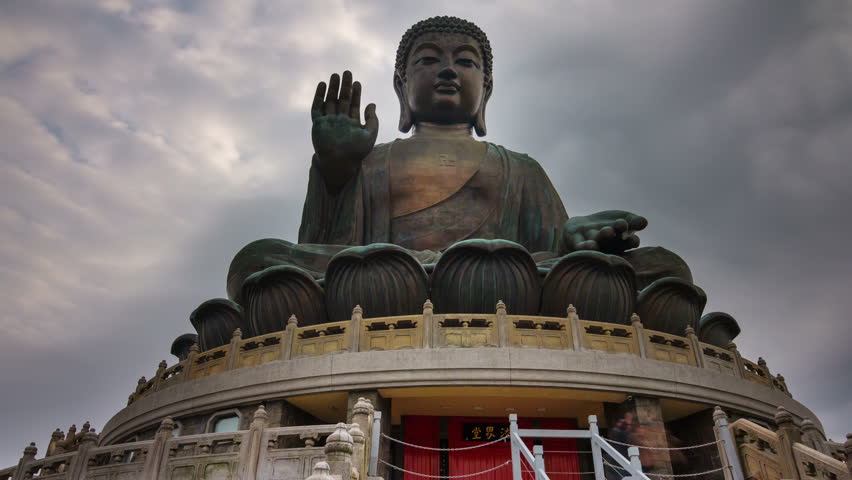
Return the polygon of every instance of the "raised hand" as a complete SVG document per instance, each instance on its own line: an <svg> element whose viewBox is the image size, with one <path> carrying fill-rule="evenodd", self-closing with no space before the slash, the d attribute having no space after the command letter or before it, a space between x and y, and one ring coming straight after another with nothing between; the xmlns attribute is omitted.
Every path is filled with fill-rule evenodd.
<svg viewBox="0 0 852 480"><path fill-rule="evenodd" d="M325 82L320 82L317 87L311 111L312 121L312 139L316 155L316 161L329 189L333 191L339 190L356 174L363 160L369 153L375 144L378 131L378 119L375 112L375 104L369 104L365 110L365 124L361 123L360 107L361 83L353 82L351 72L345 71L342 78L336 73L331 76L327 90Z"/></svg>
<svg viewBox="0 0 852 480"><path fill-rule="evenodd" d="M649 222L643 217L626 211L614 210L608 210L585 216L571 217L565 224L563 232L561 251L565 253L582 250L593 250L611 254L618 254L639 246L640 241L635 232L644 229Z"/></svg>

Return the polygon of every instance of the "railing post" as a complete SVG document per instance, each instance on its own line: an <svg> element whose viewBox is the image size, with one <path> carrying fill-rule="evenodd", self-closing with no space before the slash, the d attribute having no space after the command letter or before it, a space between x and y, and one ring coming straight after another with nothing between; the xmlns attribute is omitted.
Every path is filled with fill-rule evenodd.
<svg viewBox="0 0 852 480"><path fill-rule="evenodd" d="M262 449L266 447L262 442L265 430L268 424L268 415L262 403L255 411L248 431L245 435L241 443L239 456L240 460L240 474L239 478L242 480L255 480L260 467L259 463Z"/></svg>
<svg viewBox="0 0 852 480"><path fill-rule="evenodd" d="M352 465L353 441L352 437L349 433L345 423L338 423L333 433L327 437L324 450L327 462L330 468L330 475L341 478L341 480L351 480Z"/></svg>
<svg viewBox="0 0 852 480"><path fill-rule="evenodd" d="M236 328L233 333L228 349L228 356L226 364L226 369L229 370L236 368L238 364L239 354L239 350L240 344L242 340L242 332L240 328Z"/></svg>
<svg viewBox="0 0 852 480"><path fill-rule="evenodd" d="M186 365L180 382L185 382L189 380L193 368L195 364L195 360L199 352L199 347L197 343L194 343L190 348L186 361Z"/></svg>
<svg viewBox="0 0 852 480"><path fill-rule="evenodd" d="M686 336L690 342L692 350L696 360L696 366L700 368L705 368L705 364L704 359L703 352L701 348L700 343L693 327L687 325L685 332Z"/></svg>
<svg viewBox="0 0 852 480"><path fill-rule="evenodd" d="M535 480L543 480L542 472L544 472L544 460L543 455L544 453L542 445L533 445L533 451L535 463L534 467L535 469Z"/></svg>
<svg viewBox="0 0 852 480"><path fill-rule="evenodd" d="M775 383L766 362L762 357L758 357L757 365L758 365L765 375L769 383L771 389L779 389L775 385Z"/></svg>
<svg viewBox="0 0 852 480"><path fill-rule="evenodd" d="M798 468L794 454L794 445L801 442L801 433L795 424L791 413L784 408L779 406L775 414L774 418L778 428L776 432L778 440L778 447L781 466L784 474L783 478L797 480L800 478Z"/></svg>
<svg viewBox="0 0 852 480"><path fill-rule="evenodd" d="M365 479L369 468L369 461L368 452L371 451L372 443L372 434L373 426L370 421L372 416L374 416L374 408L370 400L360 396L353 407L351 422L358 426L357 433L351 428L349 432L353 437L354 446L353 461L357 466L360 475ZM359 447L358 433L360 432L361 439ZM368 439L366 434L370 434Z"/></svg>
<svg viewBox="0 0 852 480"><path fill-rule="evenodd" d="M744 480L743 473L736 447L728 425L728 418L724 411L718 406L716 406L713 413L714 425L714 432L717 439L720 443L719 446L720 458L724 468L723 472L726 480Z"/></svg>
<svg viewBox="0 0 852 480"><path fill-rule="evenodd" d="M292 353L295 342L296 335L295 331L298 326L298 321L296 315L291 315L288 320L284 331L282 340L281 359L284 360L288 360L292 358Z"/></svg>
<svg viewBox="0 0 852 480"><path fill-rule="evenodd" d="M583 349L582 330L576 308L571 303L567 309L567 315L572 333L574 350L579 351Z"/></svg>
<svg viewBox="0 0 852 480"><path fill-rule="evenodd" d="M38 451L35 443L31 442L28 446L24 448L22 457L21 457L12 477L12 480L24 480L28 464L35 460Z"/></svg>
<svg viewBox="0 0 852 480"><path fill-rule="evenodd" d="M80 443L77 449L77 454L72 458L68 467L68 472L66 476L69 480L85 479L88 467L89 453L90 449L97 446L98 436L93 428L88 431L83 433Z"/></svg>
<svg viewBox="0 0 852 480"><path fill-rule="evenodd" d="M350 331L350 339L349 352L358 352L360 347L360 340L362 328L363 310L360 305L356 305L353 309L351 314L349 327Z"/></svg>
<svg viewBox="0 0 852 480"><path fill-rule="evenodd" d="M167 368L167 362L164 360L160 360L162 361L158 364L158 368L155 375L154 382L152 386L152 391L159 391L159 386L162 381L162 376L164 372Z"/></svg>
<svg viewBox="0 0 852 480"><path fill-rule="evenodd" d="M169 461L166 452L167 443L172 439L172 433L176 424L167 416L161 423L155 436L154 441L150 447L146 456L143 468L144 480L156 480L163 477L159 474L166 472L165 463Z"/></svg>
<svg viewBox="0 0 852 480"><path fill-rule="evenodd" d="M375 411L371 435L370 456L370 460L368 472L368 476L377 476L378 461L380 441L381 423L382 411Z"/></svg>
<svg viewBox="0 0 852 480"><path fill-rule="evenodd" d="M422 315L423 329L423 348L431 348L434 344L433 333L435 328L433 314L433 303L428 299L424 302Z"/></svg>
<svg viewBox="0 0 852 480"><path fill-rule="evenodd" d="M507 347L509 344L509 330L510 326L505 303L501 300L499 300L496 305L496 319L498 331L498 343L500 347Z"/></svg>
<svg viewBox="0 0 852 480"><path fill-rule="evenodd" d="M735 342L729 342L727 350L732 353L734 362L736 366L737 374L738 378L745 378L745 371L742 357L738 351Z"/></svg>
<svg viewBox="0 0 852 480"><path fill-rule="evenodd" d="M844 444L844 448L846 455L846 463L848 468L852 473L852 433L847 433L846 440Z"/></svg>
<svg viewBox="0 0 852 480"><path fill-rule="evenodd" d="M598 444L599 432L596 415L590 415L588 418L591 437L590 441L595 475L595 480L605 480L602 454L600 445Z"/></svg>
<svg viewBox="0 0 852 480"><path fill-rule="evenodd" d="M518 431L517 418L517 414L509 414L510 426L510 435L511 455L513 478L513 480L521 480L521 467L519 447L516 442L518 441L516 436Z"/></svg>
<svg viewBox="0 0 852 480"><path fill-rule="evenodd" d="M637 336L637 341L639 349L639 353L641 358L647 358L647 339L645 334L643 325L640 318L638 314L633 313L630 318L631 324L635 331Z"/></svg>
<svg viewBox="0 0 852 480"><path fill-rule="evenodd" d="M631 475L638 478L638 474L642 473L642 466L640 458L640 452L638 447L632 446L627 449L628 456L631 466Z"/></svg>

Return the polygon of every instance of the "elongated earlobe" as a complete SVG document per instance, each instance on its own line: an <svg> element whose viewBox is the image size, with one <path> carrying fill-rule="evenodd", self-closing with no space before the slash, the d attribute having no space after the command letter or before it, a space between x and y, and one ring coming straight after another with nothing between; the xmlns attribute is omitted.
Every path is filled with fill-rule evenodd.
<svg viewBox="0 0 852 480"><path fill-rule="evenodd" d="M473 124L476 134L480 137L484 137L487 133L485 118L486 105L492 93L493 87L489 86L484 93L480 107L475 115Z"/></svg>
<svg viewBox="0 0 852 480"><path fill-rule="evenodd" d="M400 106L399 129L400 132L405 133L409 132L413 124L413 120L405 92L404 82L399 74L395 73L393 82L395 91L399 101Z"/></svg>

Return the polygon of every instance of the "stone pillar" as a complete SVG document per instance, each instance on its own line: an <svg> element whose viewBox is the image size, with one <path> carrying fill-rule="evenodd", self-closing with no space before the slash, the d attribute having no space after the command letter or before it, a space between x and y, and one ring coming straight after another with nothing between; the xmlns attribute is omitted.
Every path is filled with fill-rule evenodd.
<svg viewBox="0 0 852 480"><path fill-rule="evenodd" d="M93 428L82 434L77 450L76 456L71 459L66 476L67 479L72 480L85 479L89 461L89 450L97 446L98 436Z"/></svg>
<svg viewBox="0 0 852 480"><path fill-rule="evenodd" d="M159 390L159 386L162 381L162 377L164 372L167 368L167 362L164 360L160 360L162 361L158 364L158 368L155 375L154 382L152 389L155 391Z"/></svg>
<svg viewBox="0 0 852 480"><path fill-rule="evenodd" d="M778 438L779 448L778 454L784 479L788 479L799 480L799 472L795 460L793 447L795 443L801 442L801 432L795 424L791 413L782 407L778 407L774 417L778 428L776 432Z"/></svg>
<svg viewBox="0 0 852 480"><path fill-rule="evenodd" d="M358 352L360 348L360 338L362 329L363 317L363 309L357 304L353 309L350 320L349 330L350 328L350 344L349 348L350 352Z"/></svg>
<svg viewBox="0 0 852 480"><path fill-rule="evenodd" d="M191 372L195 364L195 360L199 352L199 347L197 343L194 343L190 348L186 361L186 365L182 374L182 379L179 381L184 382L189 380Z"/></svg>
<svg viewBox="0 0 852 480"><path fill-rule="evenodd" d="M329 463L320 461L316 463L313 468L313 473L306 480L332 480L333 477L329 474Z"/></svg>
<svg viewBox="0 0 852 480"><path fill-rule="evenodd" d="M144 480L156 480L159 478L166 478L166 469L168 460L167 449L167 444L172 438L172 433L175 427L175 424L170 417L166 417L161 423L155 435L154 440L146 456L143 470Z"/></svg>
<svg viewBox="0 0 852 480"><path fill-rule="evenodd" d="M226 369L230 370L236 368L238 364L239 354L239 346L242 340L242 332L240 328L236 328L232 335L227 353L228 356L226 365Z"/></svg>
<svg viewBox="0 0 852 480"><path fill-rule="evenodd" d="M582 334L582 330L576 308L571 303L567 309L567 318L569 322L573 340L573 346L575 351L579 351L584 349Z"/></svg>
<svg viewBox="0 0 852 480"><path fill-rule="evenodd" d="M502 300L499 300L496 306L496 319L498 331L498 341L500 347L507 347L509 344L509 330L510 328L506 306Z"/></svg>
<svg viewBox="0 0 852 480"><path fill-rule="evenodd" d="M605 404L605 409L608 425L613 425L628 412L634 413L634 425L629 443L637 445L655 447L668 447L667 435L659 399L647 397L634 396L619 405ZM650 473L669 475L673 473L670 453L665 450L654 450L642 449L641 456L644 471Z"/></svg>
<svg viewBox="0 0 852 480"><path fill-rule="evenodd" d="M357 425L357 429L351 427L349 433L352 435L354 444L353 463L360 473L362 478L366 478L366 474L367 470L371 445L371 435L373 424L374 407L370 401L363 397L359 397L352 409L351 414L350 422ZM359 433L361 437L361 443L359 446Z"/></svg>
<svg viewBox="0 0 852 480"><path fill-rule="evenodd" d="M31 442L28 446L24 448L22 456L12 476L12 480L23 480L26 476L26 471L29 464L34 461L38 451L35 443Z"/></svg>
<svg viewBox="0 0 852 480"><path fill-rule="evenodd" d="M352 452L353 454L353 439L347 430L346 424L341 422L337 424L334 432L326 438L325 453L329 468L329 473L334 477L344 480L351 480L353 475Z"/></svg>
<svg viewBox="0 0 852 480"><path fill-rule="evenodd" d="M281 358L283 360L288 360L292 357L292 353L296 338L296 334L295 332L298 326L298 321L296 315L291 315L288 320L282 337Z"/></svg>
<svg viewBox="0 0 852 480"><path fill-rule="evenodd" d="M349 391L347 407L347 422L352 423L358 423L361 430L366 433L370 432L368 438L372 438L372 417L366 428L360 423L363 405L357 408L355 407L363 401L369 403L372 407L372 411L382 411L381 425L380 434L390 435L391 423L390 406L390 402L382 397L376 390ZM391 453L391 442L386 440L382 440L380 435L380 445L379 458L390 463ZM386 478L390 478L388 468L379 462L377 475ZM366 457L368 458L371 446L368 439L365 444Z"/></svg>
<svg viewBox="0 0 852 480"><path fill-rule="evenodd" d="M647 358L647 341L646 336L644 332L644 327L638 314L634 313L630 316L631 325L635 331L636 336L639 349L639 356L642 358Z"/></svg>
<svg viewBox="0 0 852 480"><path fill-rule="evenodd" d="M847 433L846 440L844 446L846 457L846 461L847 467L852 474L852 433Z"/></svg>
<svg viewBox="0 0 852 480"><path fill-rule="evenodd" d="M252 421L240 447L240 473L238 478L242 480L256 480L259 468L259 462L262 449L266 448L262 441L269 418L264 406L260 405L256 410L253 415Z"/></svg>
<svg viewBox="0 0 852 480"><path fill-rule="evenodd" d="M366 460L368 455L365 449L366 441L365 434L357 423L353 423L350 427L348 431L353 441L352 466L353 478L366 480L367 475L367 465Z"/></svg>
<svg viewBox="0 0 852 480"><path fill-rule="evenodd" d="M737 377L741 378L745 378L745 373L743 360L734 342L730 342L727 348L732 355L736 369L736 373Z"/></svg>
<svg viewBox="0 0 852 480"><path fill-rule="evenodd" d="M423 332L423 348L431 348L435 343L433 336L435 329L433 317L433 304L428 298L424 303L422 312Z"/></svg>
<svg viewBox="0 0 852 480"><path fill-rule="evenodd" d="M64 433L58 427L52 434L45 456L48 457L64 453L64 450L61 446L61 442L64 438Z"/></svg>
<svg viewBox="0 0 852 480"><path fill-rule="evenodd" d="M691 326L687 326L685 330L685 334L689 341L694 355L696 360L696 366L700 368L705 368L704 356L700 344L700 342L694 330Z"/></svg>

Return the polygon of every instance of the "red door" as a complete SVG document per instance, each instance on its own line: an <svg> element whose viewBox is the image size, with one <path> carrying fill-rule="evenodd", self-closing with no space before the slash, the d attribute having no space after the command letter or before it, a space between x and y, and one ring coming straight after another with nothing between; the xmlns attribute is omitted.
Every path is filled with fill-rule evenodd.
<svg viewBox="0 0 852 480"><path fill-rule="evenodd" d="M449 475L462 475L478 473L498 466L511 459L511 450L509 441L501 442L486 446L480 446L491 440L479 441L464 441L463 428L465 423L484 424L482 423L508 424L508 418L468 417L453 417L449 419L448 432L450 448L460 448L476 446L481 447L467 450L451 451L449 458ZM512 480L512 472L511 463L485 475L474 477L470 480ZM521 418L519 422L519 428L531 428L531 420ZM528 448L532 450L532 439L525 439ZM522 459L523 470L531 470ZM524 475L525 479L530 475Z"/></svg>
<svg viewBox="0 0 852 480"><path fill-rule="evenodd" d="M547 438L542 441L544 452L545 470L551 480L581 480L582 476L566 474L568 472L579 472L579 460L577 452L576 439ZM560 419L546 418L540 420L540 429L574 430L578 428L576 419Z"/></svg>
<svg viewBox="0 0 852 480"><path fill-rule="evenodd" d="M436 448L440 447L440 417L428 416L405 416L404 441L410 444ZM440 456L438 451L428 450L405 446L404 451L404 468L409 471L427 475L440 475ZM405 473L404 480L425 480L422 477Z"/></svg>

